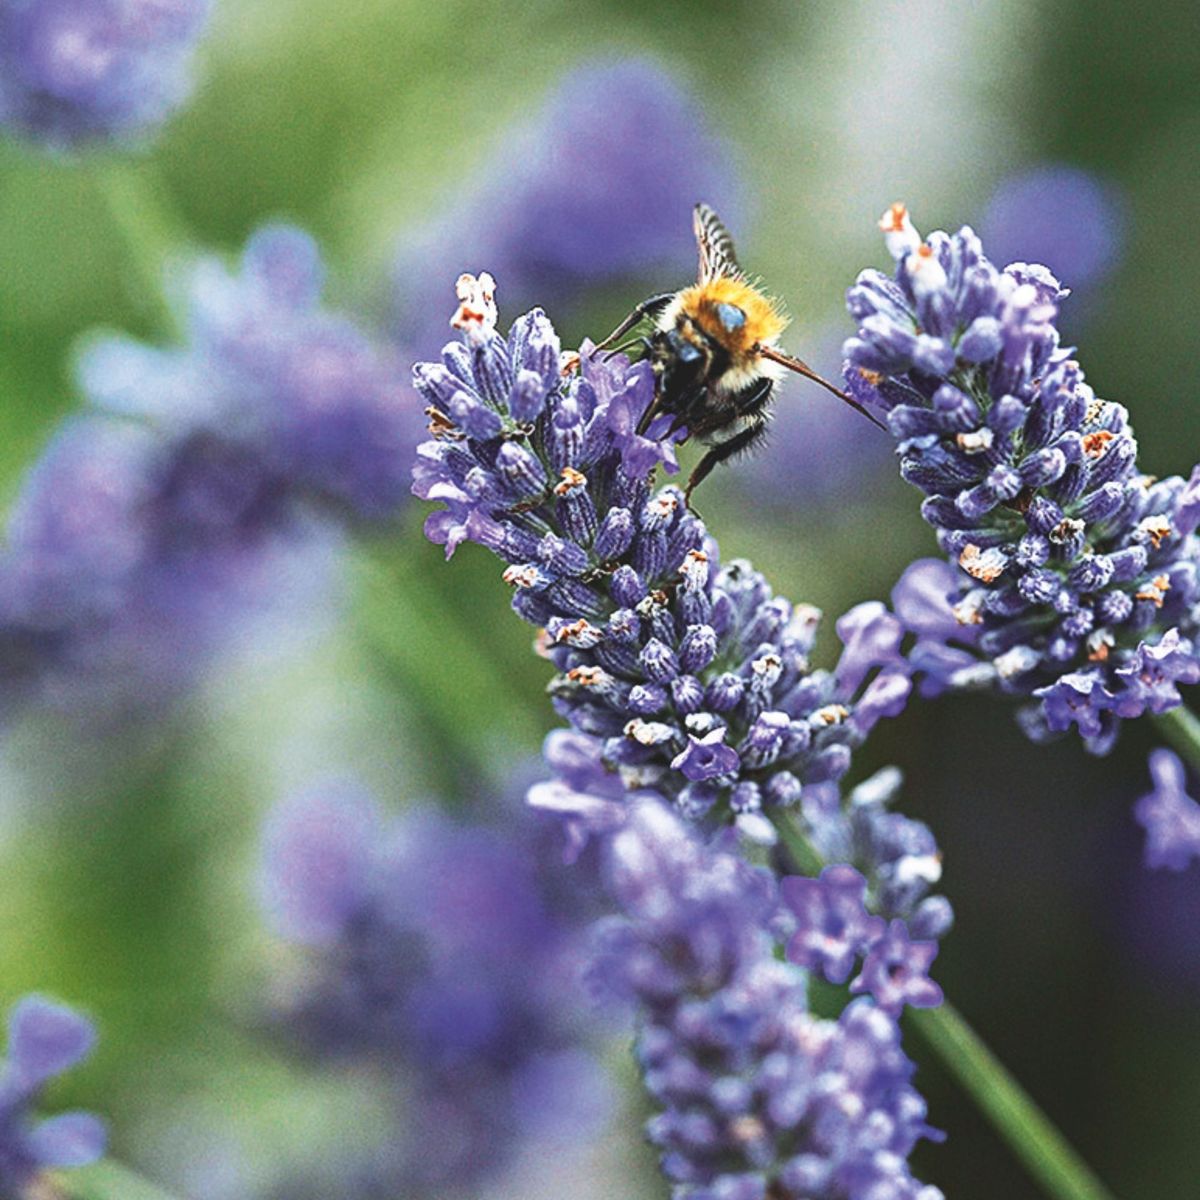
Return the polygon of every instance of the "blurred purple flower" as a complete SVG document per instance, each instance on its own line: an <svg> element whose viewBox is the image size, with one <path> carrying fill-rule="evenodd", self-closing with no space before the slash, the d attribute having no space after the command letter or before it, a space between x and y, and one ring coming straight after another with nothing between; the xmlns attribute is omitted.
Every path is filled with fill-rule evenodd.
<svg viewBox="0 0 1200 1200"><path fill-rule="evenodd" d="M998 186L985 210L979 227L995 261L1002 263L1019 261L1044 264L1059 278L1067 280L1073 288L1083 289L1102 280L1118 259L1124 236L1124 207L1116 187L1084 169L1060 163L1043 163L1012 174Z"/></svg>
<svg viewBox="0 0 1200 1200"><path fill-rule="evenodd" d="M506 305L520 311L534 305L569 305L606 278L632 276L667 284L686 281L695 269L690 210L700 197L729 215L738 211L729 153L705 128L700 102L653 61L633 58L588 62L567 72L536 114L502 134L492 156L462 195L425 226L402 235L395 265L398 337L424 354L440 345L445 327L442 298L446 283L464 271L487 270L503 282Z"/></svg>
<svg viewBox="0 0 1200 1200"><path fill-rule="evenodd" d="M0 123L55 150L93 142L138 140L154 132L185 100L192 87L191 71L195 48L208 18L210 0L0 0Z"/></svg>
<svg viewBox="0 0 1200 1200"><path fill-rule="evenodd" d="M872 945L863 963L862 972L851 984L851 993L870 993L882 1010L897 1017L905 1005L920 1008L936 1007L943 1002L942 988L928 977L928 970L938 952L937 941L912 941L904 920L894 919L883 936Z"/></svg>
<svg viewBox="0 0 1200 1200"><path fill-rule="evenodd" d="M1185 768L1180 758L1168 749L1157 749L1149 755L1149 767L1154 789L1138 801L1134 809L1135 818L1146 832L1145 863L1148 868L1182 871L1194 860L1200 860L1200 805L1188 795Z"/></svg>
<svg viewBox="0 0 1200 1200"><path fill-rule="evenodd" d="M251 238L236 276L214 260L201 261L189 275L187 345L162 350L112 336L92 343L81 357L79 374L94 411L66 422L29 475L9 521L9 544L0 558L0 672L6 705L29 699L105 718L148 710L193 683L215 651L229 643L245 617L264 610L285 613L311 609L327 586L332 555L343 522L391 516L407 492L406 425L410 416L390 363L350 322L320 307L321 266L315 244L300 231L272 226Z"/></svg>
<svg viewBox="0 0 1200 1200"><path fill-rule="evenodd" d="M372 1070L403 1105L402 1136L361 1170L363 1188L350 1194L442 1195L454 1188L472 1188L511 1159L525 1137L582 1137L602 1117L606 1092L595 1065L582 1055L581 995L575 990L577 937L570 923L550 908L540 879L536 841L524 832L457 825L427 808L386 820L359 785L331 780L282 804L268 820L265 844L265 893L269 911L281 928L307 946L308 971L279 1018L281 1030L319 1060L355 1063Z"/></svg>
<svg viewBox="0 0 1200 1200"><path fill-rule="evenodd" d="M93 1024L73 1010L34 994L22 998L9 1014L7 1056L0 1063L0 1197L25 1196L32 1181L44 1170L86 1166L104 1154L106 1137L103 1123L89 1112L70 1112L39 1120L32 1115L42 1089L50 1079L76 1065L91 1053L96 1036Z"/></svg>
<svg viewBox="0 0 1200 1200"><path fill-rule="evenodd" d="M661 1150L661 1166L679 1200L737 1200L894 1197L898 1200L939 1200L940 1190L920 1187L906 1160L918 1139L938 1135L925 1124L925 1104L910 1082L914 1068L902 1052L896 1020L867 1001L854 1002L834 1021L821 1021L808 1013L802 971L776 959L768 926L777 904L773 880L735 856L701 844L691 829L657 802L640 803L609 845L608 880L620 914L598 925L592 976L599 990L636 1004L639 1020L637 1054L647 1089L660 1111L647 1123L648 1138Z"/></svg>
<svg viewBox="0 0 1200 1200"><path fill-rule="evenodd" d="M866 879L852 867L843 864L825 867L818 879L790 876L781 881L781 896L796 917L796 929L787 943L787 959L807 969L821 972L831 983L845 983L859 955L882 935L885 925L883 918L869 915L865 905Z"/></svg>

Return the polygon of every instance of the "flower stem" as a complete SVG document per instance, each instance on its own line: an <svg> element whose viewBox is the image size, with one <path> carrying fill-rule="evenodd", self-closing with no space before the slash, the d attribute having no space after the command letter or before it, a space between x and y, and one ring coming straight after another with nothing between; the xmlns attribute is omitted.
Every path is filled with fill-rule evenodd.
<svg viewBox="0 0 1200 1200"><path fill-rule="evenodd" d="M1114 1200L1109 1192L1032 1099L965 1020L948 1002L934 1009L907 1009L907 1020L975 1103L1046 1193L1057 1200ZM825 864L813 845L786 815L779 814L773 819L782 841L798 867L807 874L817 874ZM1200 723L1191 717L1195 752L1200 753Z"/></svg>
<svg viewBox="0 0 1200 1200"><path fill-rule="evenodd" d="M1200 773L1200 719L1189 709L1181 704L1154 717L1163 735L1183 756L1196 773Z"/></svg>
<svg viewBox="0 0 1200 1200"><path fill-rule="evenodd" d="M135 1172L109 1158L91 1166L64 1173L54 1173L52 1195L61 1196L65 1200L179 1200L177 1197Z"/></svg>
<svg viewBox="0 0 1200 1200"><path fill-rule="evenodd" d="M90 171L94 186L123 244L128 268L130 296L154 321L160 334L178 333L178 322L164 295L164 273L169 257L189 240L179 220L165 201L147 163L134 164L118 159L106 159L93 164Z"/></svg>

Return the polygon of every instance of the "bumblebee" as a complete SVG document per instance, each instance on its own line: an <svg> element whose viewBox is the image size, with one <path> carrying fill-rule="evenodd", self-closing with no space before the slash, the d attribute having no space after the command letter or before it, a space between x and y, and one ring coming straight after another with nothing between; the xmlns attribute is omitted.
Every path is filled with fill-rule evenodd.
<svg viewBox="0 0 1200 1200"><path fill-rule="evenodd" d="M693 228L699 255L698 282L681 290L659 294L642 301L595 350L605 350L643 321L654 320L655 331L613 351L642 345L655 373L655 398L639 424L642 433L657 414L673 414L670 434L684 428L709 449L690 476L685 495L690 506L691 494L717 464L756 445L766 434L775 387L789 370L818 383L878 425L878 421L851 397L815 373L807 364L780 351L776 345L788 322L779 304L764 293L739 267L730 235L712 208L702 202L693 209Z"/></svg>

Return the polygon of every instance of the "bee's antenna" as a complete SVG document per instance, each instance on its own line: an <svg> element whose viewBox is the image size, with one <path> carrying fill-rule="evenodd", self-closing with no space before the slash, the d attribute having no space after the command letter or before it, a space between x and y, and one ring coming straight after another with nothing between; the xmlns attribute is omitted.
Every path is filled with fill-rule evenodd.
<svg viewBox="0 0 1200 1200"><path fill-rule="evenodd" d="M886 430L887 426L855 399L819 375L804 362L770 346L760 344L755 348L761 356L775 362L823 387L864 416L879 428Z"/></svg>

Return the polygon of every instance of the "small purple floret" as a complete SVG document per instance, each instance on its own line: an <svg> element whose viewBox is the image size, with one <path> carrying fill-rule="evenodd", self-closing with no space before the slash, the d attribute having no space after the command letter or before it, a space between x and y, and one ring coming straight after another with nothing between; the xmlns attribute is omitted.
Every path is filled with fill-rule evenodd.
<svg viewBox="0 0 1200 1200"><path fill-rule="evenodd" d="M895 918L888 926L886 934L873 945L864 961L861 974L851 983L851 991L857 994L870 993L883 1011L898 1017L906 1004L915 1008L927 1008L939 1006L943 1000L942 988L928 977L928 971L938 952L938 943L931 941L911 941L906 922Z"/></svg>
<svg viewBox="0 0 1200 1200"><path fill-rule="evenodd" d="M1200 860L1200 805L1188 795L1184 765L1177 755L1166 749L1158 749L1150 753L1149 766L1154 789L1138 801L1134 809L1135 818L1146 831L1144 858L1146 866L1152 869L1184 870L1193 860Z"/></svg>

